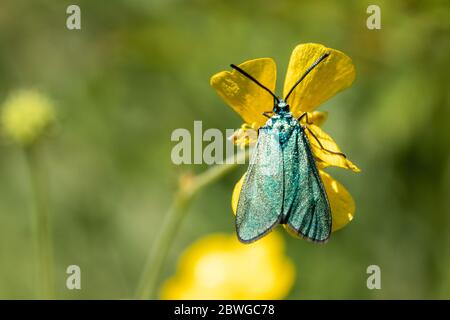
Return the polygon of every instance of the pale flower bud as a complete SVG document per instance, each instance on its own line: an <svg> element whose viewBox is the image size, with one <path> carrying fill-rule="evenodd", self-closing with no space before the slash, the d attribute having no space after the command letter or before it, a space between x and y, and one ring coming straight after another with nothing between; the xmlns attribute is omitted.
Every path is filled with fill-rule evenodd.
<svg viewBox="0 0 450 320"><path fill-rule="evenodd" d="M14 142L23 146L28 146L36 142L45 132L55 120L54 108L50 100L39 92L32 90L21 90L10 95L4 103L2 108L1 121L4 133Z"/></svg>

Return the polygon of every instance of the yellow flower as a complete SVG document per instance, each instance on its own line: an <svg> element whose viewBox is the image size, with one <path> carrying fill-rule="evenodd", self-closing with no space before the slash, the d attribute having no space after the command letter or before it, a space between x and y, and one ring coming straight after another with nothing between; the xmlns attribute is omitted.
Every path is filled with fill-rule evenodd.
<svg viewBox="0 0 450 320"><path fill-rule="evenodd" d="M31 90L22 90L11 95L4 103L1 118L3 129L6 135L14 142L24 146L32 145L45 131L53 122L55 118L53 106L49 100L39 92Z"/></svg>
<svg viewBox="0 0 450 320"><path fill-rule="evenodd" d="M317 44L310 43L298 45L292 53L284 85L284 97L301 75L314 61L327 52L331 54L315 68L292 93L288 102L291 111L296 118L300 117L304 112L308 113L308 121L303 117L302 124L310 130L305 130L309 140L328 198L332 212L333 224L333 231L340 229L353 219L355 208L355 204L350 194L343 186L322 170L329 166L336 166L357 172L361 170L342 154L340 149L333 139L319 127L326 120L326 114L314 110L322 103L351 85L355 77L355 69L350 58L340 51ZM211 77L211 84L222 98L253 128L258 128L264 125L267 120L263 113L271 110L273 106L273 97L267 92L235 70L221 72ZM270 58L261 58L242 63L238 66L244 70L273 92L275 88L276 74L276 66L274 60ZM243 176L233 189L232 206L235 213L243 181Z"/></svg>
<svg viewBox="0 0 450 320"><path fill-rule="evenodd" d="M184 252L179 262L176 275L166 281L162 288L161 299L282 299L288 294L295 280L295 271L293 263L284 255L284 242L280 234L274 232L256 243L249 245L241 244L234 235L222 234L214 234L206 236L193 244Z"/></svg>

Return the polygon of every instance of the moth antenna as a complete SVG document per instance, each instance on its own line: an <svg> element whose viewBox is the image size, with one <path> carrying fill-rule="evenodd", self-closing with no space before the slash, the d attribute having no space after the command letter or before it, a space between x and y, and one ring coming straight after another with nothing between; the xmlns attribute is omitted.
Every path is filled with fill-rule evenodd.
<svg viewBox="0 0 450 320"><path fill-rule="evenodd" d="M301 82L316 66L330 55L330 52L326 52L326 53L319 57L305 72L296 83L295 83L286 96L284 100L286 101L297 86L297 85L301 83Z"/></svg>
<svg viewBox="0 0 450 320"><path fill-rule="evenodd" d="M230 65L230 66L246 77L251 80L259 86L268 92L273 96L277 103L281 102L280 101L279 99L272 91L262 84L256 79L245 71L239 67L233 64Z"/></svg>

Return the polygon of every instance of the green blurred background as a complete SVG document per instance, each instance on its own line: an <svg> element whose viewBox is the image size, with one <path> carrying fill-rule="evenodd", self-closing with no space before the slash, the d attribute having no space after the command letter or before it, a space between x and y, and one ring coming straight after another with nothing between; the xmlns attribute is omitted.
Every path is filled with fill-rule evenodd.
<svg viewBox="0 0 450 320"><path fill-rule="evenodd" d="M258 57L272 57L277 60L280 90L291 51L298 43L315 42L344 51L352 58L357 70L357 78L353 86L324 104L319 110L330 112L324 128L363 171L358 175L337 168L328 171L347 187L356 200L356 218L325 246L318 246L283 235L287 242L287 254L296 264L297 280L288 298L295 299L323 298L450 298L450 216L449 97L450 9L448 1L230 1L182 0L75 1L82 9L82 30L66 30L66 9L73 1L46 1L2 0L0 6L0 102L16 89L36 88L47 94L55 103L59 120L54 137L45 143L45 159L50 172L52 225L57 265L55 272L58 298L129 298L133 294L147 254L172 199L179 174L186 171L203 172L207 165L176 166L171 163L171 132L177 128L193 129L193 120L202 120L204 128L238 128L241 119L218 98L209 84L210 76L234 63ZM34 298L34 274L29 185L21 150L2 139L0 155L0 298ZM211 232L234 232L234 219L230 207L231 190L246 167L242 166L196 198L175 240L161 281L174 273L178 255L193 241ZM67 291L65 268L71 264L80 265L82 272L82 290ZM380 265L382 274L382 290L368 290L366 286L366 267L373 264ZM368 30L366 7L372 3L381 6L382 30Z"/></svg>

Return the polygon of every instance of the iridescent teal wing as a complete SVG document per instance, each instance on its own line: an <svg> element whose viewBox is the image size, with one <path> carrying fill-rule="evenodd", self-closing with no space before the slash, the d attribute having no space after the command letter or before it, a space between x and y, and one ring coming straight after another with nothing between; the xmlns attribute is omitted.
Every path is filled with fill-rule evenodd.
<svg viewBox="0 0 450 320"><path fill-rule="evenodd" d="M239 198L236 215L236 229L238 237L241 242L248 243L252 242L260 238L269 232L281 221L283 198L283 186L284 184L282 150L277 135L272 133L271 129L265 128L259 130L258 140L254 150L250 164L246 174Z"/></svg>
<svg viewBox="0 0 450 320"><path fill-rule="evenodd" d="M284 178L285 183L284 188L284 197L283 222L296 234L314 242L326 242L330 236L332 224L331 212L326 193L324 188L315 163L308 140L303 128L299 126L293 132L291 136L283 148Z"/></svg>

